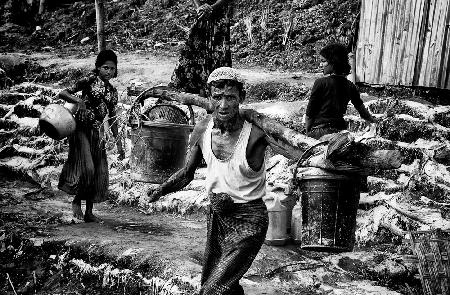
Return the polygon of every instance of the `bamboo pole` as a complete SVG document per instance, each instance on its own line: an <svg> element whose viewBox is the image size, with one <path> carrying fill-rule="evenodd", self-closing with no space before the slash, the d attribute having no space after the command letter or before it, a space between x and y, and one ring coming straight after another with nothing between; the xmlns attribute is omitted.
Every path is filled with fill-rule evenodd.
<svg viewBox="0 0 450 295"><path fill-rule="evenodd" d="M105 15L104 0L95 0L96 18L97 30L97 34L98 50L99 52L106 49L104 31L104 23Z"/></svg>
<svg viewBox="0 0 450 295"><path fill-rule="evenodd" d="M40 0L39 7L38 15L39 14L40 16L43 12L44 14L45 8L45 4L46 0Z"/></svg>
<svg viewBox="0 0 450 295"><path fill-rule="evenodd" d="M270 144L280 153L289 158L298 160L300 156L306 151L314 147L319 145L320 141L295 131L286 127L277 121L252 109L240 109L240 114L243 118L259 127L268 135ZM146 98L151 97L172 101L176 101L182 104L199 106L210 112L214 110L215 105L213 101L197 95L178 91L172 88L165 86L158 86L145 90L137 99L135 104L143 104ZM396 150L379 150L368 148L361 148L361 153L357 159L351 162L364 168L389 169L395 169L401 166L401 154ZM360 146L365 144L352 142ZM349 158L355 157L352 154Z"/></svg>

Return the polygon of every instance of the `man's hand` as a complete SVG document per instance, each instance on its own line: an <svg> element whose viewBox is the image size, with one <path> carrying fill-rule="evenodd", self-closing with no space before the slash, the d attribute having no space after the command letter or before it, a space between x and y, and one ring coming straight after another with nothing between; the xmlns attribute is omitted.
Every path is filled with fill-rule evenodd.
<svg viewBox="0 0 450 295"><path fill-rule="evenodd" d="M148 201L150 202L154 202L160 199L162 195L161 186L157 186L159 187L154 188L156 187L149 188L148 192L147 190Z"/></svg>
<svg viewBox="0 0 450 295"><path fill-rule="evenodd" d="M213 9L211 5L207 4L202 4L197 10L197 14L199 19L208 19L212 13L213 11Z"/></svg>

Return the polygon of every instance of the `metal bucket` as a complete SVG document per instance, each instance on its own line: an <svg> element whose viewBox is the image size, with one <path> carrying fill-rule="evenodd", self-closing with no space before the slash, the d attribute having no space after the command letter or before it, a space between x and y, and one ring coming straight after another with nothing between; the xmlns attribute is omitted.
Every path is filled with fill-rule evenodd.
<svg viewBox="0 0 450 295"><path fill-rule="evenodd" d="M135 121L131 124L135 127L131 131L132 148L130 158L130 162L131 178L136 181L155 183L162 183L178 170L184 166L185 162L185 157L190 133L193 129L193 125L175 123L169 122L178 120L180 112L186 116L182 110L173 105L156 105L153 109L150 114L155 121L143 121L139 122ZM193 111L190 118L193 124ZM176 114L172 111L179 112Z"/></svg>
<svg viewBox="0 0 450 295"><path fill-rule="evenodd" d="M353 250L355 239L356 215L360 196L359 175L352 175L334 174L318 168L312 168L297 174L298 192L301 197L302 209L302 227L301 248L307 250L330 252L344 252Z"/></svg>
<svg viewBox="0 0 450 295"><path fill-rule="evenodd" d="M42 113L39 119L39 124L40 128L45 134L51 138L56 140L60 140L68 136L73 133L76 129L76 122L72 114L76 112L78 108L77 104L67 103L63 106L58 104L51 104L46 107Z"/></svg>

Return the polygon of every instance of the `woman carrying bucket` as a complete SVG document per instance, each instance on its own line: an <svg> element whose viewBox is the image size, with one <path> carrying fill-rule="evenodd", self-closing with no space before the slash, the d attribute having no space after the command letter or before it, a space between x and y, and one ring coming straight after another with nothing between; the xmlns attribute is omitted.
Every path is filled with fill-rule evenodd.
<svg viewBox="0 0 450 295"><path fill-rule="evenodd" d="M117 55L111 50L104 50L99 53L96 59L95 68L91 75L78 81L73 86L59 92L59 98L78 105L78 111L74 114L77 125L76 131L69 138L69 149L68 158L63 167L59 181L58 188L74 196L72 206L74 217L89 222L98 222L97 217L92 214L93 203L102 202L108 198L108 191L109 179L107 157L104 138L103 122L107 114L109 115L109 122L113 136L117 139L118 129L116 117L116 106L118 102L118 91L109 83L110 79L117 76ZM120 160L125 157L121 139L116 141ZM84 216L81 208L81 200L86 200L86 209ZM81 91L81 98L73 95Z"/></svg>
<svg viewBox="0 0 450 295"><path fill-rule="evenodd" d="M349 63L347 48L341 44L331 44L326 46L320 51L323 61L323 72L326 76L316 80L313 86L306 111L306 115L305 119L307 136L317 139L328 134L335 133L347 129L347 124L343 117L346 112L348 104L351 101L361 117L371 123L376 123L377 121L365 107L360 97L360 93L354 84L346 78L350 71L351 67Z"/></svg>

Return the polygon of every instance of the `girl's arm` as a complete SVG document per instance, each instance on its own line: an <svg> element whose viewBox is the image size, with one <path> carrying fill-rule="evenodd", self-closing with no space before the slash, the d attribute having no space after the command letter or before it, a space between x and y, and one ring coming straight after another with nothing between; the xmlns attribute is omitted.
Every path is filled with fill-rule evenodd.
<svg viewBox="0 0 450 295"><path fill-rule="evenodd" d="M80 98L70 93L69 93L67 89L64 90L63 90L58 94L58 98L65 100L67 102L71 103L78 104L79 109L85 109L85 105L84 101Z"/></svg>
<svg viewBox="0 0 450 295"><path fill-rule="evenodd" d="M85 89L90 85L94 78L92 77L87 77L79 80L75 82L72 86L67 88L63 90L58 94L58 98L62 99L70 103L73 103L78 104L78 109L85 109L86 107L84 101L80 98L74 95L76 93L81 91Z"/></svg>

